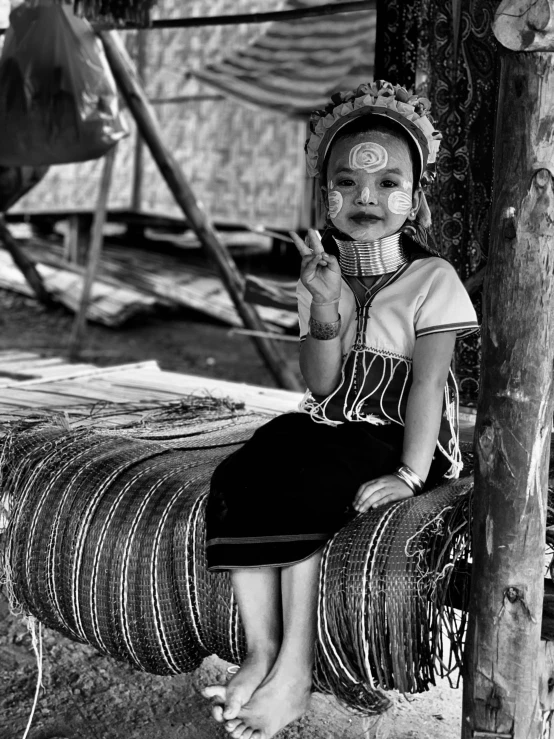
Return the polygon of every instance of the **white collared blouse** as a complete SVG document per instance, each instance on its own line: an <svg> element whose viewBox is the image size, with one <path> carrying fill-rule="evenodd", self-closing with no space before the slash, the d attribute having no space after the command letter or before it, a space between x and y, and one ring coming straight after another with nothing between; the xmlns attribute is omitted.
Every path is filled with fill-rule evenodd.
<svg viewBox="0 0 554 739"><path fill-rule="evenodd" d="M340 337L343 357L342 375L338 387L328 396L317 396L307 391L298 409L310 414L315 421L333 424L349 421L363 421L376 424L393 423L404 424L408 392L411 384L412 359L417 338L438 332L456 331L459 337L467 335L479 329L476 313L468 294L452 265L440 257L428 256L405 263L394 273L387 275L368 290L364 302L355 294L343 278L339 310L341 321ZM444 428L439 438L439 446L458 469L459 457L457 421L457 391L454 379L451 372L445 391ZM301 342L307 336L312 296L299 280L297 288L298 307ZM457 469L452 469L452 476L457 476Z"/></svg>

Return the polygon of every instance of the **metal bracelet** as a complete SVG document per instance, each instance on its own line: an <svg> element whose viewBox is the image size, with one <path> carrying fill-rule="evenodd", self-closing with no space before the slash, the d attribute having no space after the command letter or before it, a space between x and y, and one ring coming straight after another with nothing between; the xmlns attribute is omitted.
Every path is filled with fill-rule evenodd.
<svg viewBox="0 0 554 739"><path fill-rule="evenodd" d="M315 340L328 340L333 339L339 336L341 324L341 318L339 314L338 320L331 322L327 322L319 321L311 316L309 320L309 333Z"/></svg>
<svg viewBox="0 0 554 739"><path fill-rule="evenodd" d="M424 482L408 465L401 465L395 470L394 475L396 476L408 485L415 495L419 494L423 490Z"/></svg>
<svg viewBox="0 0 554 739"><path fill-rule="evenodd" d="M310 305L319 306L326 306L335 304L339 302L340 302L340 297L333 300L324 302L317 302L314 300L312 300L312 304Z"/></svg>

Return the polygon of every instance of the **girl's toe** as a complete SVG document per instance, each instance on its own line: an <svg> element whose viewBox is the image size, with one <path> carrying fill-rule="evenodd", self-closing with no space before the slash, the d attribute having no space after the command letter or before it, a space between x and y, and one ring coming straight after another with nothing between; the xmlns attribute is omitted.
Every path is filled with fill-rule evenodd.
<svg viewBox="0 0 554 739"><path fill-rule="evenodd" d="M231 719L233 720L226 721L225 724L225 730L229 733L231 733L243 722L239 719Z"/></svg>
<svg viewBox="0 0 554 739"><path fill-rule="evenodd" d="M248 729L249 728L245 724L241 722L235 729L230 736L234 739L244 739L245 735L245 733Z"/></svg>
<svg viewBox="0 0 554 739"><path fill-rule="evenodd" d="M212 708L212 715L215 720L219 723L223 723L224 720L223 715L223 706L219 704L214 704Z"/></svg>

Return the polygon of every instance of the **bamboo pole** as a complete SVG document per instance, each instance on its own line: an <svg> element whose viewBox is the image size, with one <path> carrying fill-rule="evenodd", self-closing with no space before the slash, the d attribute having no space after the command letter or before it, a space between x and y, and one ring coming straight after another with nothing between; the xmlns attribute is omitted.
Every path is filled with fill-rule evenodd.
<svg viewBox="0 0 554 739"><path fill-rule="evenodd" d="M493 203L491 213L491 246L484 291L483 344L480 393L476 424L476 460L473 539L473 571L464 686L462 738L509 737L516 739L538 739L550 715L543 688L545 663L540 642L544 592L543 573L548 465L553 406L554 318L554 142L551 123L554 118L554 54L502 52L497 120Z"/></svg>
<svg viewBox="0 0 554 739"><path fill-rule="evenodd" d="M41 277L34 264L26 255L12 235L5 221L4 217L0 215L0 241L10 254L15 264L19 269L23 275L39 301L47 306L51 306L54 302L45 287Z"/></svg>
<svg viewBox="0 0 554 739"><path fill-rule="evenodd" d="M100 261L103 243L103 229L106 219L108 199L112 178L116 147L113 147L105 156L103 166L98 198L94 216L91 239L79 308L74 321L69 346L69 357L72 361L78 358L81 350L86 327L86 317L93 285Z"/></svg>
<svg viewBox="0 0 554 739"><path fill-rule="evenodd" d="M207 216L201 207L176 160L164 144L161 130L155 114L138 79L133 66L116 32L111 31L100 34L112 72L122 94L136 122L139 132L149 149L162 175L191 227L195 232L208 255L215 264L224 283L246 328L262 333L268 331L253 306L243 301L244 281L228 251L219 240ZM253 335L252 340L271 373L281 387L293 390L302 390L300 383L276 344L265 336Z"/></svg>
<svg viewBox="0 0 554 739"><path fill-rule="evenodd" d="M137 133L135 145L133 168L133 179L131 203L132 210L136 213L140 212L142 206L143 184L144 156L144 143L140 134L141 133ZM136 70L139 83L144 86L144 79L146 64L147 31L141 29L137 34L137 57Z"/></svg>
<svg viewBox="0 0 554 739"><path fill-rule="evenodd" d="M151 21L149 28L182 28L264 23L290 21L371 10L375 10L377 0L350 0L349 2L320 4L313 7L296 8L276 11L206 16L191 16L184 18L170 18ZM105 21L97 21L93 19L85 6L83 13L96 30L101 31L113 28L115 24ZM124 27L119 27L119 30L131 30L142 27L131 21L126 21ZM76 12L80 13L82 8L76 7Z"/></svg>

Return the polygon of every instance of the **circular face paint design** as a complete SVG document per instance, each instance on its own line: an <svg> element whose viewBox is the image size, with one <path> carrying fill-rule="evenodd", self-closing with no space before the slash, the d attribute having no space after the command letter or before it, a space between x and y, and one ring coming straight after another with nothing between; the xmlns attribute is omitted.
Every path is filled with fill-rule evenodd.
<svg viewBox="0 0 554 739"><path fill-rule="evenodd" d="M404 215L408 213L412 206L412 198L402 191L395 191L390 194L388 201L388 208L393 214Z"/></svg>
<svg viewBox="0 0 554 739"><path fill-rule="evenodd" d="M343 204L343 198L340 192L333 190L328 193L329 215L331 218L335 218L338 214L342 208Z"/></svg>
<svg viewBox="0 0 554 739"><path fill-rule="evenodd" d="M371 142L365 142L357 145L352 148L349 155L349 167L352 169L361 169L368 173L374 173L386 167L388 160L388 154L385 148L379 144Z"/></svg>

